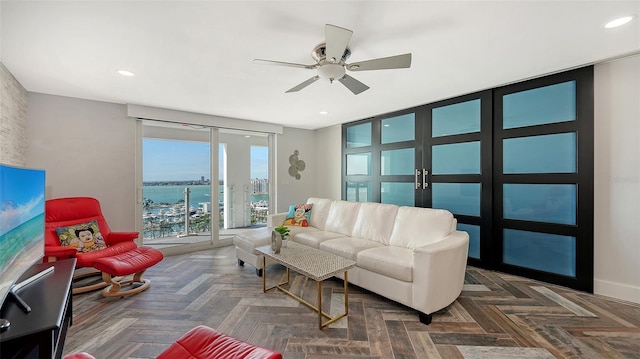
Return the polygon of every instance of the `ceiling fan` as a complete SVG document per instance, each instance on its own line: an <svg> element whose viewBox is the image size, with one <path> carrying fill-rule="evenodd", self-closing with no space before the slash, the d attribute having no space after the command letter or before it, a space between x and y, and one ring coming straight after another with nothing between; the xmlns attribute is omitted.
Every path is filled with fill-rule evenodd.
<svg viewBox="0 0 640 359"><path fill-rule="evenodd" d="M348 46L353 31L333 25L326 24L325 29L325 42L316 46L311 53L312 57L317 63L309 65L293 63L259 59L254 59L253 63L262 64L284 66L300 68L312 70L316 69L318 74L286 91L288 93L299 91L320 79L328 79L332 84L335 79L340 82L352 92L357 95L370 88L356 79L346 74L346 70L353 71L363 71L387 69L409 68L411 64L411 53L347 64L346 61L352 53Z"/></svg>

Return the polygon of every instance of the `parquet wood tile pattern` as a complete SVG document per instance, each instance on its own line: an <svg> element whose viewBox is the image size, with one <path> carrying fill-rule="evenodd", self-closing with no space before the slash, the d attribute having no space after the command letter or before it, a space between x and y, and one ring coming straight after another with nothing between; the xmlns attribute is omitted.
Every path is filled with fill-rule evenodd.
<svg viewBox="0 0 640 359"><path fill-rule="evenodd" d="M147 291L126 298L103 298L99 291L73 296L73 324L68 331L65 354L86 351L99 358L154 358L185 332L197 325L204 324L251 343L278 350L288 359L392 359L431 358L455 359L536 358L640 358L640 305L593 295L506 274L468 267L463 293L454 304L435 314L429 327L420 323L415 311L353 285L349 286L349 316L322 330L317 329L317 314L280 291L262 293L262 281L251 266L237 266L233 247L226 247L167 257L144 274L153 283ZM323 301L326 311L343 308L344 292L341 280L331 279L323 283ZM313 303L316 299L316 283L292 272L291 291ZM284 273L283 267L273 266L267 270L268 280L276 282Z"/></svg>

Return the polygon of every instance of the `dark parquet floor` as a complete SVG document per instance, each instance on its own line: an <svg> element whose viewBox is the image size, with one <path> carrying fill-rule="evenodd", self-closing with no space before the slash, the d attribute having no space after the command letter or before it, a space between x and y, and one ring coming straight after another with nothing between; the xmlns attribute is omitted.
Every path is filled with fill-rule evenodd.
<svg viewBox="0 0 640 359"><path fill-rule="evenodd" d="M445 358L640 358L640 305L610 299L505 274L468 267L463 293L454 304L435 314L429 327L420 323L415 311L355 286L349 287L349 316L322 330L317 329L317 314L281 292L262 293L262 282L251 266L237 266L233 247L169 256L144 274L153 283L147 291L125 298L103 298L99 291L74 296L74 322L68 333L64 354L85 351L99 358L153 358L184 333L197 325L204 324L246 341L281 351L286 359ZM339 310L344 296L342 282L332 279L323 286L324 303ZM302 276L293 276L291 290L314 303L316 285ZM268 279L275 281L285 272L281 267L273 266L267 271Z"/></svg>

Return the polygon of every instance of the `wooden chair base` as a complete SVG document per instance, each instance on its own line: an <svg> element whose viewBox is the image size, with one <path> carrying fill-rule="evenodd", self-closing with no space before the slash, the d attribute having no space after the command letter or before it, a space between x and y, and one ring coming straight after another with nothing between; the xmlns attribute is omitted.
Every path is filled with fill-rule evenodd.
<svg viewBox="0 0 640 359"><path fill-rule="evenodd" d="M149 288L152 281L145 279L143 279L142 276L145 270L135 273L132 279L121 281L115 280L118 278L123 278L121 277L113 277L109 274L105 272L102 272L102 277L104 282L109 286L102 291L102 295L105 297L123 297L139 293ZM131 289L127 290L122 290L122 287L130 284L134 284L136 283L142 284L140 286L136 286Z"/></svg>
<svg viewBox="0 0 640 359"><path fill-rule="evenodd" d="M109 283L103 281L98 282L86 285L76 286L72 288L72 294L79 294L97 290L109 286ZM103 273L96 270L92 270L81 273L75 273L73 277L74 283L86 278L94 276L99 276ZM124 277L118 276L111 279L113 281L119 281Z"/></svg>

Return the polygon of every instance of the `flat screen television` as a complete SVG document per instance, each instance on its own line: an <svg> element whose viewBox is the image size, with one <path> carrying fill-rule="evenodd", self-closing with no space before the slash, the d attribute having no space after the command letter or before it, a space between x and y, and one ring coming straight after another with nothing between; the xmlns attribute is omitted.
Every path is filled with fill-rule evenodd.
<svg viewBox="0 0 640 359"><path fill-rule="evenodd" d="M4 303L19 277L36 262L41 261L44 255L45 189L45 172L41 170L16 167L0 164L0 304Z"/></svg>

